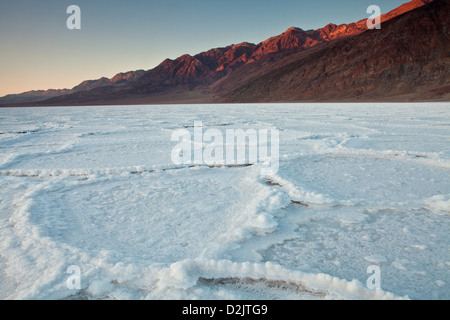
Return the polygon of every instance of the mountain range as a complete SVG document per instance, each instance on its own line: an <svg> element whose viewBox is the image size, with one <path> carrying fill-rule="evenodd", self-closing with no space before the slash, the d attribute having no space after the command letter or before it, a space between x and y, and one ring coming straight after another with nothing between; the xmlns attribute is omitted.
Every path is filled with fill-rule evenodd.
<svg viewBox="0 0 450 320"><path fill-rule="evenodd" d="M110 79L106 78L84 81L71 89L32 91L0 98L0 106L106 105L117 104L202 103L280 102L397 101L450 101L449 0L413 0L381 16L381 29L368 30L365 19L349 24L331 24L316 30L305 30L293 27L258 44L244 42L210 50L192 56L187 54L173 60L167 59L151 70L140 70L120 73Z"/></svg>

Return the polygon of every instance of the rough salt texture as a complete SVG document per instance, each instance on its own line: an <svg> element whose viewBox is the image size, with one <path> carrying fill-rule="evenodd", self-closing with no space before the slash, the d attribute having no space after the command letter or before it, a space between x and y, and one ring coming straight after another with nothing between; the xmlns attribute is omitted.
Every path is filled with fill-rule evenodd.
<svg viewBox="0 0 450 320"><path fill-rule="evenodd" d="M158 299L162 298L187 299L446 299L450 298L449 210L450 180L450 109L448 103L426 104L288 104L142 106L0 109L0 299ZM262 176L260 163L246 166L174 165L170 155L177 142L171 141L172 132L179 129L193 130L194 121L202 121L204 131L213 128L225 133L226 129L279 129L279 171L269 176ZM380 267L381 290L369 290L366 286L371 264ZM66 282L72 274L67 272L73 264L81 270L81 289L69 289Z"/></svg>

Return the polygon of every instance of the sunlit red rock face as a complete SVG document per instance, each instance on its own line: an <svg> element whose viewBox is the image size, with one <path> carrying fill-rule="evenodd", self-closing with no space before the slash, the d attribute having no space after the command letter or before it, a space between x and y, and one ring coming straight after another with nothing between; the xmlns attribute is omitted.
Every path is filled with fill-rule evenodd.
<svg viewBox="0 0 450 320"><path fill-rule="evenodd" d="M226 75L228 73L250 62L251 56L255 49L256 45L248 43L243 43L222 48L218 48L203 52L194 56L184 55L174 60L167 59L155 68L146 72L139 80L135 88L135 92L141 94L161 91L161 89L167 88L175 86L186 89L191 89L199 85L210 84Z"/></svg>
<svg viewBox="0 0 450 320"><path fill-rule="evenodd" d="M333 24L329 24L323 28L313 31L313 34L319 33L319 36L315 35L313 37L322 39L325 41L330 41L356 35L368 30L367 25L367 19L363 19L354 23L337 25ZM381 15L381 21L382 23L390 20L405 13L432 2L434 0L413 0L400 6L386 14Z"/></svg>
<svg viewBox="0 0 450 320"><path fill-rule="evenodd" d="M243 43L222 48L218 48L203 52L194 56L184 55L174 60L167 59L154 69L146 72L138 81L135 91L140 94L160 91L171 86L176 86L186 89L191 89L199 85L210 84L220 79L230 72L235 70L242 66L256 61L268 55L280 52L304 50L322 43L357 35L367 30L367 18L356 23L338 25L330 24L321 29L305 31L299 28L291 27L282 34L268 39L258 44ZM433 0L413 0L382 16L383 22L428 3Z"/></svg>
<svg viewBox="0 0 450 320"><path fill-rule="evenodd" d="M197 62L188 69L184 68L177 70L176 76L183 78L192 78L191 75L203 76L207 74L211 77L210 71L214 72L231 71L247 63L256 61L268 54L289 50L307 49L321 43L356 35L361 33L367 30L367 18L355 23L338 25L330 24L321 29L305 31L299 28L291 27L283 33L277 36L268 39L256 45L248 43L243 43L222 48L213 49L199 54L192 57L202 63ZM386 14L381 16L382 22L387 21L395 17L431 2L433 0L415 0L406 3ZM186 58L183 56L177 59L184 64ZM164 62L169 64L172 62L167 60ZM170 71L169 75L174 75ZM185 75L184 72L190 73Z"/></svg>
<svg viewBox="0 0 450 320"><path fill-rule="evenodd" d="M450 19L449 0L435 0L433 3L384 22L380 30L370 30L357 35L320 44L306 50L296 52L290 55L271 60L266 57L252 64L246 65L213 84L211 90L215 95L216 101L223 102L327 101L437 101L448 101L450 96Z"/></svg>
<svg viewBox="0 0 450 320"><path fill-rule="evenodd" d="M226 70L227 71L231 71L251 61L251 57L257 46L254 44L244 42L236 45L232 45L224 48L219 48L210 50L196 55L195 57L198 59L212 70L218 72Z"/></svg>
<svg viewBox="0 0 450 320"><path fill-rule="evenodd" d="M382 15L382 22L384 22L396 17L402 14L422 6L430 3L434 1L432 0L413 0L411 1L406 3L390 11L389 13Z"/></svg>
<svg viewBox="0 0 450 320"><path fill-rule="evenodd" d="M231 71L247 63L256 61L268 54L288 50L307 49L321 43L356 35L361 33L367 30L367 18L355 23L337 25L333 24L329 24L321 29L305 31L299 28L293 27L290 28L280 35L270 38L256 45L249 43L243 43L222 48L213 49L193 56L203 64L196 63L192 68L198 68L198 74L203 75L202 69L206 66L212 72ZM424 5L434 0L415 0L406 3L386 14L381 16L381 21L384 22L402 14ZM192 69L187 70L183 69L177 75L184 78L183 71L193 73ZM178 58L180 62L184 62L185 56ZM167 59L165 63L171 63Z"/></svg>

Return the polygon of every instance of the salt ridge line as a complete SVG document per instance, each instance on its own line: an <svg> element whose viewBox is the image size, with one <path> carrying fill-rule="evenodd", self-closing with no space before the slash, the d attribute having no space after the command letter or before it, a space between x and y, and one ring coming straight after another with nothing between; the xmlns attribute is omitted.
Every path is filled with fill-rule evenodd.
<svg viewBox="0 0 450 320"><path fill-rule="evenodd" d="M426 166L441 169L450 169L450 161L440 159L436 153L417 152L407 151L383 150L380 151L372 149L354 149L341 146L337 146L328 152L324 152L330 154L346 156L365 157L380 159L393 160L417 163Z"/></svg>
<svg viewBox="0 0 450 320"><path fill-rule="evenodd" d="M91 169L57 169L53 170L49 169L30 169L24 170L20 169L4 170L0 170L0 176L29 177L53 177L78 176L85 177L99 175L103 176L108 175L137 174L160 172L175 170L203 168L208 168L212 169L217 168L243 168L252 166L255 164L249 163L248 164L236 165L206 165L166 166L159 166L159 165L148 168L148 167L139 166L119 168Z"/></svg>
<svg viewBox="0 0 450 320"><path fill-rule="evenodd" d="M58 148L56 149L44 151L35 152L35 153L31 152L10 154L0 165L0 167L4 167L8 165L10 165L16 162L21 161L22 158L31 157L37 157L45 155L55 155L65 153L71 150L75 147L78 138L74 137L74 139L63 144Z"/></svg>
<svg viewBox="0 0 450 320"><path fill-rule="evenodd" d="M316 154L321 155L325 154L346 155L360 157L367 157L381 159L405 161L414 161L423 165L438 168L442 168L446 169L450 168L450 161L440 159L438 152L421 152L406 150L381 150L358 148L349 148L344 145L352 139L358 137L347 133L342 133L322 138L318 135L319 139L311 139L318 141L318 143L312 147ZM307 142L310 139L306 139Z"/></svg>
<svg viewBox="0 0 450 320"><path fill-rule="evenodd" d="M362 283L357 280L348 281L322 273L315 274L298 271L293 271L271 262L261 263L239 262L235 262L228 260L211 260L198 258L194 260L188 259L174 263L168 268L161 271L159 280L156 287L156 292L163 292L172 289L181 289L186 290L196 286L200 278L212 279L227 278L236 278L243 279L247 278L259 281L269 280L270 281L279 281L295 284L304 287L307 291L324 295L326 299L339 299L343 298L350 299L403 300L410 299L406 296L402 297L397 296L392 293L381 290L383 289L370 290L364 287Z"/></svg>
<svg viewBox="0 0 450 320"><path fill-rule="evenodd" d="M341 145L336 145L338 146L321 148L314 147L315 152L311 153L303 152L285 157L280 157L280 162L287 162L301 158L313 156L329 155L366 158L383 159L387 160L409 162L429 167L440 169L450 169L450 161L440 158L438 153L432 152L416 152L412 151L390 150L362 149L347 148Z"/></svg>
<svg viewBox="0 0 450 320"><path fill-rule="evenodd" d="M313 142L313 144L304 146L310 148L310 152L307 151L298 153L294 155L289 155L281 156L279 162L286 162L304 157L318 155L328 155L362 157L402 161L408 161L435 168L450 169L450 161L440 158L440 154L436 152L422 152L406 150L392 150L390 149L382 150L346 147L345 144L349 142L353 139L369 138L371 137L366 135L360 136L344 132L342 133L322 133L318 134L314 133L304 132L305 135L296 138L307 143Z"/></svg>
<svg viewBox="0 0 450 320"><path fill-rule="evenodd" d="M47 155L58 155L72 150L85 141L84 138L88 138L92 136L107 136L112 134L116 134L145 131L148 128L144 128L141 130L131 130L124 127L106 131L94 131L68 134L68 139L57 148L44 151L33 152L13 153L6 155L2 162L0 159L0 167L4 167L10 165L28 157L37 157ZM0 140L0 146L7 146L13 148L15 143L19 142L25 139L28 139L37 135L43 136L41 135L60 133L65 133L67 128L72 128L72 126L63 126L62 129L58 126L52 127L38 127L34 129L27 130L11 133L3 132L8 134L8 140Z"/></svg>
<svg viewBox="0 0 450 320"><path fill-rule="evenodd" d="M446 195L438 194L428 198L420 199L408 205L401 201L400 202L368 203L362 199L344 200L336 200L323 194L312 191L308 191L301 187L296 186L294 183L277 175L271 175L263 178L267 185L280 188L286 192L291 201L291 204L298 205L305 207L315 206L335 208L333 207L350 206L354 207L358 206L363 209L372 212L375 210L381 211L379 210L389 209L393 207L400 208L398 207L411 208L411 206L427 210L431 213L440 214L450 214L450 195Z"/></svg>
<svg viewBox="0 0 450 320"><path fill-rule="evenodd" d="M450 214L450 194L445 195L439 194L428 198L420 199L408 205L403 202L368 203L361 200L356 201L344 200L336 201L322 194L314 192L310 192L302 188L298 188L295 184L277 175L275 175L268 177L264 177L265 183L270 186L278 187L286 192L292 204L299 205L304 207L317 206L333 208L343 206L350 206L354 207L359 206L361 209L366 210L370 213L374 213L374 211L381 211L395 207L397 208L402 207L406 209L411 209L411 205L421 209L424 209L433 214Z"/></svg>
<svg viewBox="0 0 450 320"><path fill-rule="evenodd" d="M266 177L266 184L278 186L284 190L288 194L290 198L292 203L304 204L307 206L313 204L322 205L326 205L330 206L337 203L336 201L325 196L314 192L308 192L302 188L300 189L291 182L277 175L274 175Z"/></svg>

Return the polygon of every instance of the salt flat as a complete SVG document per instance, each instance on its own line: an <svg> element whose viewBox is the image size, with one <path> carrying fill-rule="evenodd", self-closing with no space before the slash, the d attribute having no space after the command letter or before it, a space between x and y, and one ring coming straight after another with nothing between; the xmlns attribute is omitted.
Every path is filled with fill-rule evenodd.
<svg viewBox="0 0 450 320"><path fill-rule="evenodd" d="M446 103L420 103L416 104L294 104L190 105L32 108L0 108L0 299L361 299L450 299L450 105ZM181 129L192 131L195 121L201 121L205 129L213 128L224 132L228 129L279 130L279 171L271 176L261 175L261 163L244 166L178 165L172 161L171 154L176 142L171 141L172 132ZM366 288L367 266L379 266L381 290ZM67 268L74 265L81 269L81 289L69 288Z"/></svg>

